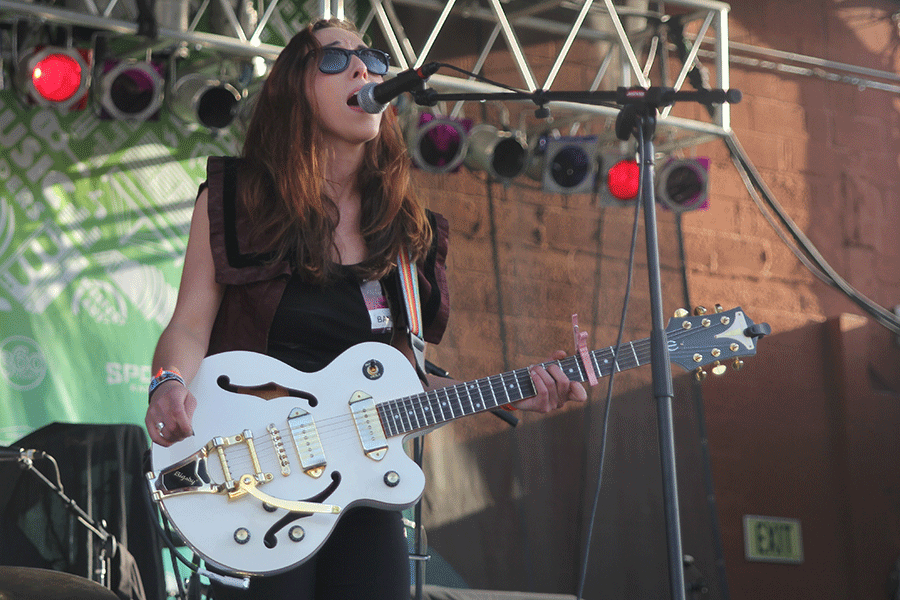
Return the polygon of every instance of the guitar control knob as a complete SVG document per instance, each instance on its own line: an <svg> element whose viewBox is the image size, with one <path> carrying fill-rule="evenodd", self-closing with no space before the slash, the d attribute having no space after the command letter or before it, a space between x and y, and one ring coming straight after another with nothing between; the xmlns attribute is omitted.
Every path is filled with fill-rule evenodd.
<svg viewBox="0 0 900 600"><path fill-rule="evenodd" d="M399 474L395 471L388 471L384 476L384 483L389 487L396 487L400 482L400 478Z"/></svg>
<svg viewBox="0 0 900 600"><path fill-rule="evenodd" d="M236 543L243 545L249 542L251 536L249 530L243 527L242 527L235 530L233 537Z"/></svg>
<svg viewBox="0 0 900 600"><path fill-rule="evenodd" d="M299 542L303 540L305 536L305 532L303 528L299 525L295 525L289 529L288 534L289 539L294 542Z"/></svg>

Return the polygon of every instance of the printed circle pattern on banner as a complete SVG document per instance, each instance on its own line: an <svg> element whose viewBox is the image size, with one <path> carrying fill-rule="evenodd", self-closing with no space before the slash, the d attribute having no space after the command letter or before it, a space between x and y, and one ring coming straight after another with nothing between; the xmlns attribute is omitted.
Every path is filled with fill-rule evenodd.
<svg viewBox="0 0 900 600"><path fill-rule="evenodd" d="M5 380L12 388L22 391L30 390L36 387L43 381L47 371L47 363L40 349L34 340L23 336L12 336L0 342L0 372Z"/></svg>

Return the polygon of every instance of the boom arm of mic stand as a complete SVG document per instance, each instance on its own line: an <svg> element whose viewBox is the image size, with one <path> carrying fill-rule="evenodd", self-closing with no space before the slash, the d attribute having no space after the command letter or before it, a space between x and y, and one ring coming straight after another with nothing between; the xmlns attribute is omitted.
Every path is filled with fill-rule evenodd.
<svg viewBox="0 0 900 600"><path fill-rule="evenodd" d="M620 87L613 91L553 91L538 89L531 92L519 91L495 92L440 93L431 88L425 88L412 92L416 103L423 106L433 106L442 101L531 101L541 109L545 109L547 103L556 101L589 104L617 104L623 106L636 104L653 106L657 108L683 101L697 102L703 104L739 103L743 95L738 89L713 89L690 91L678 91L668 87L632 88Z"/></svg>

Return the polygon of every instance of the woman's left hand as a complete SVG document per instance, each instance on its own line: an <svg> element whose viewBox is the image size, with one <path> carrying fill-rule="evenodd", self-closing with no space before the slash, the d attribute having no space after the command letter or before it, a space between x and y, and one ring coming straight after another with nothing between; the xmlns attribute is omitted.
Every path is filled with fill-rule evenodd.
<svg viewBox="0 0 900 600"><path fill-rule="evenodd" d="M568 401L585 402L587 398L587 391L581 383L569 380L557 363L553 363L546 367L536 365L528 368L537 393L533 397L522 400L513 405L518 409L546 413L561 407ZM567 352L557 350L549 360L554 361L567 357Z"/></svg>

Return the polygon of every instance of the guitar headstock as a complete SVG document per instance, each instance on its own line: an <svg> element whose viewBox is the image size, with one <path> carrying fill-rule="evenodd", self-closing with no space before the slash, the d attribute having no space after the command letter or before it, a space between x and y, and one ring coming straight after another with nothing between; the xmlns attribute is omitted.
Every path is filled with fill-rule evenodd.
<svg viewBox="0 0 900 600"><path fill-rule="evenodd" d="M764 323L756 324L738 307L725 311L717 304L715 312L709 313L701 307L695 310L694 316L690 316L686 310L680 309L670 321L666 329L670 361L678 364L688 371L694 371L699 379L704 379L707 374L703 367L712 364L712 372L717 375L724 374L729 364L738 370L744 365L740 357L756 355L756 341L771 332L769 325Z"/></svg>

